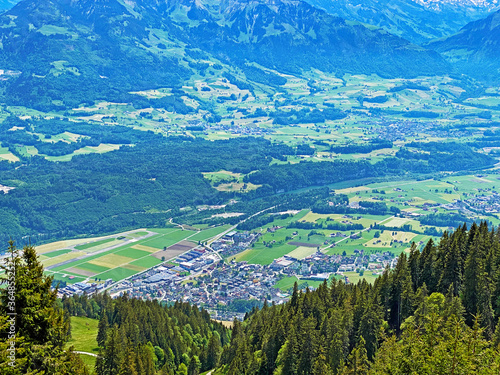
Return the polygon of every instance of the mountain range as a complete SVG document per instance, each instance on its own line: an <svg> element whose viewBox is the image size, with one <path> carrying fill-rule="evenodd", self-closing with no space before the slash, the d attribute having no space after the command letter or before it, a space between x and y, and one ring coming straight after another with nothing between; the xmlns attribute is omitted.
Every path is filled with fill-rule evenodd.
<svg viewBox="0 0 500 375"><path fill-rule="evenodd" d="M7 10L11 8L20 1L16 0L0 0L0 12L3 11Z"/></svg>
<svg viewBox="0 0 500 375"><path fill-rule="evenodd" d="M123 96L131 91L160 87L180 87L184 81L210 64L247 80L260 76L259 80L279 87L281 78L268 70L297 74L314 68L341 76L345 73L360 74L377 74L383 77L415 77L421 75L441 75L456 71L478 76L478 63L488 67L488 78L498 79L498 11L484 19L467 24L456 34L419 46L382 28L391 29L390 23L373 17L406 15L414 21L413 26L395 18L390 18L402 28L409 26L403 34L418 34L422 40L446 33L459 26L461 17L436 19L441 12L451 17L453 8L461 14L483 13L497 6L495 2L450 1L440 2L438 13L436 2L418 2L410 0L397 0L389 3L385 0L345 1L307 0L318 5L331 5L344 10L342 16L355 19L354 9L362 22L336 16L302 1L290 0L157 0L23 0L0 16L0 67L4 72L0 85L4 86L6 103L31 106L42 109L56 105L70 107L97 99L126 100ZM365 21L378 22L379 26L366 25Z"/></svg>
<svg viewBox="0 0 500 375"><path fill-rule="evenodd" d="M327 11L332 15L381 27L393 34L400 36L413 42L419 44L456 33L465 25L478 19L485 17L491 12L500 8L500 3L496 0L388 0L306 0L311 4Z"/></svg>
<svg viewBox="0 0 500 375"><path fill-rule="evenodd" d="M341 75L345 73L374 73L388 77L414 77L420 75L442 74L449 71L449 66L438 53L413 44L382 29L333 16L302 1L260 0L239 1L189 0L148 1L94 0L24 0L0 17L0 69L21 72L17 77L7 80L7 94L12 104L52 103L55 99L71 106L100 96L109 97L124 92L152 87L180 85L183 79L196 72L198 62L211 60L232 67L246 67L249 62L284 72L295 72L315 68ZM71 96L63 95L70 90Z"/></svg>
<svg viewBox="0 0 500 375"><path fill-rule="evenodd" d="M500 73L500 10L485 18L471 23L462 28L457 34L429 43L427 46L439 52L460 71L484 80L498 80Z"/></svg>

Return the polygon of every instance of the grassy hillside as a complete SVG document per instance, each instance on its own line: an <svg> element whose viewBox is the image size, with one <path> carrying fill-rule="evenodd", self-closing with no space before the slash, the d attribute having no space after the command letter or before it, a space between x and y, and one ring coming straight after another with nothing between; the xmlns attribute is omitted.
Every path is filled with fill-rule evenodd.
<svg viewBox="0 0 500 375"><path fill-rule="evenodd" d="M75 351L78 351L96 354L98 353L98 345L96 340L98 329L98 320L84 317L79 317L71 316L71 334L72 338L67 342L66 348L73 346ZM95 367L96 357L90 355L80 354L81 358L91 371Z"/></svg>

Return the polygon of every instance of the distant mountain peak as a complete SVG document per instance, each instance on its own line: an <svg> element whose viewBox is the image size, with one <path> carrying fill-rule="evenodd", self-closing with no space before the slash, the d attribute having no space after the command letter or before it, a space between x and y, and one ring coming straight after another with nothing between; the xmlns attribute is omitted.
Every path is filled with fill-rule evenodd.
<svg viewBox="0 0 500 375"><path fill-rule="evenodd" d="M491 10L500 7L500 0L411 0L427 8L439 10L445 6L467 7L484 8Z"/></svg>
<svg viewBox="0 0 500 375"><path fill-rule="evenodd" d="M500 71L500 10L491 14L487 17L470 23L465 26L457 33L449 37L430 42L427 46L439 52L455 65L459 70L477 78L489 80L499 81Z"/></svg>
<svg viewBox="0 0 500 375"><path fill-rule="evenodd" d="M305 0L312 5L323 9L333 15L349 20L353 20L380 27L391 33L399 36L418 44L424 43L434 39L445 37L455 33L470 22L485 17L491 12L500 8L500 0Z"/></svg>

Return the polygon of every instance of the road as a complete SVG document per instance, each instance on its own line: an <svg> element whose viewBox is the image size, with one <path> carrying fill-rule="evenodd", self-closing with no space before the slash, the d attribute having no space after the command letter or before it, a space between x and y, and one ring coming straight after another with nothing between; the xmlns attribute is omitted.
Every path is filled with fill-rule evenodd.
<svg viewBox="0 0 500 375"><path fill-rule="evenodd" d="M73 351L74 353L87 355L95 357L98 357L98 355L93 353L86 352L80 351Z"/></svg>

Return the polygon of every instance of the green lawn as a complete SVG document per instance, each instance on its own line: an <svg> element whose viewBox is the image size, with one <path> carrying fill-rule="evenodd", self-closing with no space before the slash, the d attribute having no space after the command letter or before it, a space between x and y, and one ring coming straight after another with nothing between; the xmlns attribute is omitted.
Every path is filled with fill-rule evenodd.
<svg viewBox="0 0 500 375"><path fill-rule="evenodd" d="M163 249L163 247L168 247L186 238L195 233L194 231L176 229L176 230L164 235L160 236L156 236L150 239L143 240L136 243L139 244L160 249Z"/></svg>
<svg viewBox="0 0 500 375"><path fill-rule="evenodd" d="M88 353L98 354L98 345L96 340L99 320L82 317L72 317L71 319L71 339L66 344L66 348L73 346L75 351L90 352ZM80 355L82 359L91 373L94 369L96 358L88 355Z"/></svg>
<svg viewBox="0 0 500 375"><path fill-rule="evenodd" d="M219 226L214 228L210 228L197 233L188 239L191 241L197 242L198 241L206 241L219 234L231 227L230 225L222 225L224 226Z"/></svg>
<svg viewBox="0 0 500 375"><path fill-rule="evenodd" d="M168 234L179 230L179 228L177 227L169 227L165 228L149 228L146 230L160 234Z"/></svg>
<svg viewBox="0 0 500 375"><path fill-rule="evenodd" d="M135 249L130 248L126 248L115 253L117 255L129 257L135 259L139 259L148 256L150 253L146 251Z"/></svg>
<svg viewBox="0 0 500 375"><path fill-rule="evenodd" d="M113 279L113 281L118 281L138 273L137 271L124 268L120 267L118 267L111 270L105 272L101 274L99 274L99 278L103 280L105 280L109 278Z"/></svg>
<svg viewBox="0 0 500 375"><path fill-rule="evenodd" d="M44 256L51 258L66 254L67 253L71 252L73 250L67 249L62 249L64 250L59 250L48 253L45 253Z"/></svg>
<svg viewBox="0 0 500 375"><path fill-rule="evenodd" d="M78 269L87 270L93 272L100 273L109 270L109 268L107 267L97 265L89 263L82 263L77 267Z"/></svg>
<svg viewBox="0 0 500 375"><path fill-rule="evenodd" d="M130 265L134 265L142 267L149 268L159 264L163 262L162 261L154 257L150 256L145 258L134 261L129 263Z"/></svg>
<svg viewBox="0 0 500 375"><path fill-rule="evenodd" d="M296 246L285 244L280 245L269 248L260 243L256 243L254 247L241 253L236 255L234 258L237 262L244 261L254 264L268 265L275 259L279 258L287 254L296 248Z"/></svg>
<svg viewBox="0 0 500 375"><path fill-rule="evenodd" d="M288 289L292 288L295 282L298 282L298 278L294 276L290 277L285 277L277 282L274 286L276 288L278 288L282 290L283 291L287 291Z"/></svg>
<svg viewBox="0 0 500 375"><path fill-rule="evenodd" d="M285 277L277 282L273 287L278 288L283 291L286 291L293 287L294 283L298 281L298 285L299 289L303 288L306 284L309 287L314 288L318 288L323 282L324 281L308 280L300 280L296 277L294 276L290 276L292 277ZM331 281L332 277L330 277Z"/></svg>
<svg viewBox="0 0 500 375"><path fill-rule="evenodd" d="M102 240L94 242L93 242L86 244L75 246L76 249L80 250L84 250L100 245L105 244L110 242L115 241L115 238L110 238Z"/></svg>
<svg viewBox="0 0 500 375"><path fill-rule="evenodd" d="M376 279L379 276L375 276L371 274L373 273L369 271L365 271L363 276L359 276L359 273L355 272L344 272L343 274L349 278L349 282L353 284L357 284L361 279L365 279L368 283L373 284L373 283Z"/></svg>

